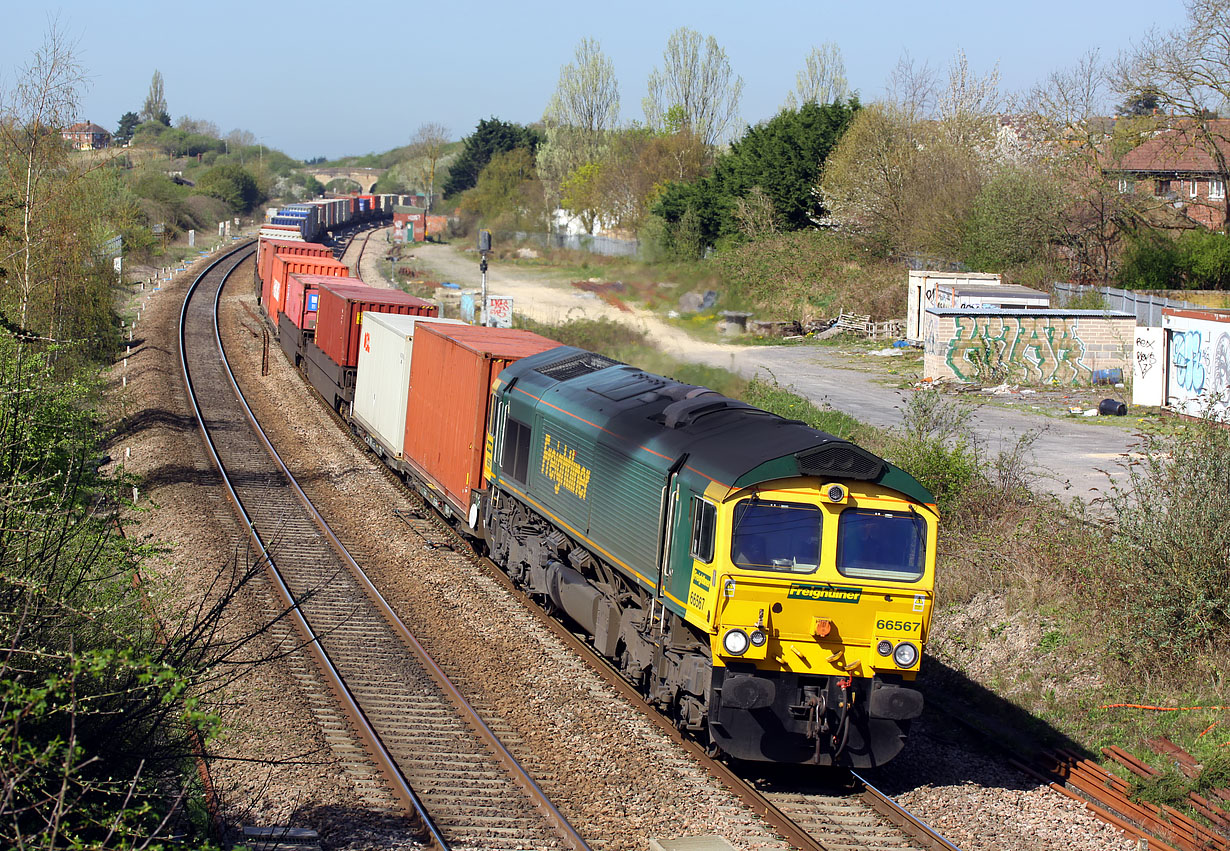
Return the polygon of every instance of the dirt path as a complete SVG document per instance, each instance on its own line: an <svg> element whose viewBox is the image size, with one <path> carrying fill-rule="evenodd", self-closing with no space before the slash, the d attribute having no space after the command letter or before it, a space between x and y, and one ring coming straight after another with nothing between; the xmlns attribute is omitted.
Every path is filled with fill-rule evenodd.
<svg viewBox="0 0 1230 851"><path fill-rule="evenodd" d="M575 288L548 270L533 270L493 262L488 266L488 295L513 296L515 312L545 324L560 324L576 318L607 318L637 327L662 350L682 360L705 362L711 360L729 365L731 356L748 348L743 346L718 344L695 340L685 332L665 322L654 312L631 306L626 312L603 301L593 294ZM423 244L416 247L414 254L418 265L432 270L443 280L453 281L466 289L480 289L480 277L477 253L460 251L454 245Z"/></svg>
<svg viewBox="0 0 1230 851"><path fill-rule="evenodd" d="M883 374L865 370L837 351L816 347L741 346L697 341L651 312L636 307L625 313L590 294L576 289L550 271L492 263L488 272L488 294L513 296L515 311L540 322L555 324L579 317L612 319L638 327L660 348L678 359L729 369L750 378L757 375L770 376L817 404L827 404L875 427L898 428L910 391L887 386L876 379ZM1034 435L1033 456L1043 476L1038 487L1066 499L1077 496L1087 500L1103 495L1120 458L1134 449L1138 439L1129 429L1057 418L984 404L975 408L970 422L976 437L990 453L1012 449L1023 436ZM478 254L457 249L456 245L422 244L414 250L416 264L466 288L479 289Z"/></svg>

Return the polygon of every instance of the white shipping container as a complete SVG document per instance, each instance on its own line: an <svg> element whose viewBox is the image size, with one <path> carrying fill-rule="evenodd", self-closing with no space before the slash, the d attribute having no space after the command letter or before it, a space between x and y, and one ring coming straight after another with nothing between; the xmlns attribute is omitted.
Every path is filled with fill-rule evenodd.
<svg viewBox="0 0 1230 851"><path fill-rule="evenodd" d="M354 400L352 410L353 417L376 441L390 457L402 459L413 340L416 323L465 324L459 320L372 312L364 312L362 316L362 336L360 341Z"/></svg>

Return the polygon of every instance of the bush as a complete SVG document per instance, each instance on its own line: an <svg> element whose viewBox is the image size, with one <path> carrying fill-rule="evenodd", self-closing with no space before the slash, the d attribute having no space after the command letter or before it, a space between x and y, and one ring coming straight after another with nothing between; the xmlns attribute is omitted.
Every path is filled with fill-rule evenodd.
<svg viewBox="0 0 1230 851"><path fill-rule="evenodd" d="M1215 422L1206 419L1180 423L1169 434L1150 436L1143 458L1127 467L1127 482L1113 487L1109 500L1119 519L1113 543L1123 591L1122 600L1135 631L1135 649L1180 662L1193 651L1210 650L1225 642L1230 620L1230 501L1224 497L1230 490L1230 431Z"/></svg>
<svg viewBox="0 0 1230 851"><path fill-rule="evenodd" d="M1133 238L1129 244L1118 278L1120 285L1128 289L1230 289L1230 236L1201 230L1187 231L1175 240L1163 234L1148 234Z"/></svg>
<svg viewBox="0 0 1230 851"><path fill-rule="evenodd" d="M1177 244L1167 236L1155 234L1147 234L1130 238L1117 279L1120 286L1126 289L1168 289L1177 287L1180 275L1180 260Z"/></svg>
<svg viewBox="0 0 1230 851"><path fill-rule="evenodd" d="M802 231L772 236L740 245L719 253L713 260L726 285L726 297L732 305L790 318L835 315L842 310L870 314L875 321L904 316L905 309L904 269L872 258L859 250L849 241L834 234L811 231Z"/></svg>
<svg viewBox="0 0 1230 851"><path fill-rule="evenodd" d="M1191 289L1230 289L1230 238L1223 234L1199 230L1186 232L1178 240L1185 287Z"/></svg>
<svg viewBox="0 0 1230 851"><path fill-rule="evenodd" d="M234 213L245 213L251 210L261 198L256 181L251 174L241 167L231 164L212 167L197 183L198 193L220 199L226 203Z"/></svg>
<svg viewBox="0 0 1230 851"><path fill-rule="evenodd" d="M888 453L889 459L914 477L935 496L941 513L946 513L954 508L978 485L982 485L979 460L969 427L971 412L968 408L959 407L933 388L915 392L910 398L903 413L903 431L889 444Z"/></svg>

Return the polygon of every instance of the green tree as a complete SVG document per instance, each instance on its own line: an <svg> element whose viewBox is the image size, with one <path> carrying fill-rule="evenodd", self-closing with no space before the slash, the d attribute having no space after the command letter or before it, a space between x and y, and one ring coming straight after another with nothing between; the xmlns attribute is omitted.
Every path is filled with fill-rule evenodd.
<svg viewBox="0 0 1230 851"><path fill-rule="evenodd" d="M592 162L579 166L560 185L562 207L579 218L587 233L593 233L595 222L600 214L602 205L600 193L601 168L598 163Z"/></svg>
<svg viewBox="0 0 1230 851"><path fill-rule="evenodd" d="M463 140L463 149L450 168L448 177L444 185L444 194L451 197L476 186L479 176L494 155L519 149L525 149L533 156L541 139L535 129L493 118L480 120L475 132Z"/></svg>
<svg viewBox="0 0 1230 851"><path fill-rule="evenodd" d="M460 206L463 212L479 217L490 226L511 229L542 229L545 225L545 213L541 185L537 178L531 153L528 148L520 147L509 151L495 153L480 175L476 186L463 195Z"/></svg>
<svg viewBox="0 0 1230 851"><path fill-rule="evenodd" d="M979 192L963 225L962 258L969 268L990 272L1003 272L1013 267L1048 258L1053 245L1061 239L1062 229L1060 218L1065 209L1065 191L1042 169L1009 167L995 174Z"/></svg>
<svg viewBox="0 0 1230 851"><path fill-rule="evenodd" d="M576 46L574 62L562 67L556 89L544 113L544 123L549 132L553 129L567 129L569 171L583 164L597 161L603 145L603 135L616 127L619 114L619 88L612 61L602 53L600 45L596 40L585 38Z"/></svg>
<svg viewBox="0 0 1230 851"><path fill-rule="evenodd" d="M160 71L155 70L152 77L149 90L145 99L140 116L143 122L154 121L169 127L171 122L164 90L164 82Z"/></svg>
<svg viewBox="0 0 1230 851"><path fill-rule="evenodd" d="M128 111L121 116L117 129L114 135L114 140L118 143L122 144L131 140L136 129L140 122L139 116L132 111Z"/></svg>
<svg viewBox="0 0 1230 851"><path fill-rule="evenodd" d="M198 193L221 199L236 213L245 213L250 211L260 199L260 195L255 178L242 167L232 164L224 164L211 168L197 183Z"/></svg>
<svg viewBox="0 0 1230 851"><path fill-rule="evenodd" d="M562 184L584 166L597 164L604 156L609 136L618 122L619 106L618 82L612 61L603 54L597 41L585 37L575 48L575 61L563 67L555 90L544 113L544 142L537 152L536 161L539 175L553 196L560 197L565 191ZM584 217L590 233L597 218L596 211Z"/></svg>
<svg viewBox="0 0 1230 851"><path fill-rule="evenodd" d="M754 187L759 187L770 202L776 219L784 230L795 230L808 227L826 214L814 191L824 164L861 108L856 98L844 103L820 104L810 101L797 110L784 110L768 121L749 128L742 138L732 143L729 152L718 157L712 174L691 184L673 183L664 190L655 211L670 222L678 222L684 211L690 208L696 213L705 243L712 245L720 238L736 233L739 227L735 211L737 199L744 199Z"/></svg>

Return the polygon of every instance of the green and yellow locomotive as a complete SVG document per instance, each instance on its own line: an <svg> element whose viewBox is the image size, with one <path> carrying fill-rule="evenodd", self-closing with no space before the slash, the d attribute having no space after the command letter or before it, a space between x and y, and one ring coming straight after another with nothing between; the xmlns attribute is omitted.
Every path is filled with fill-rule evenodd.
<svg viewBox="0 0 1230 851"><path fill-rule="evenodd" d="M908 474L849 442L695 386L675 382L579 349L561 347L522 359L502 372L493 387L485 456L486 489L480 520L492 556L517 582L589 632L597 650L611 659L681 726L708 740L712 748L738 759L864 767L882 764L901 751L910 721L922 712L922 695L908 686L918 671L932 611L937 517L933 497Z"/></svg>

